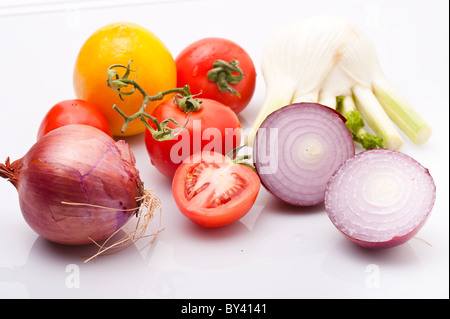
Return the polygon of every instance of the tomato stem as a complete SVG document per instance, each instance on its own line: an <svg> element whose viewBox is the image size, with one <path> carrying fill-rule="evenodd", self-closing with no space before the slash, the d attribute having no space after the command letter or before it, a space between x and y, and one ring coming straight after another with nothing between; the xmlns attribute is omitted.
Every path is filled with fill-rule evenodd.
<svg viewBox="0 0 450 319"><path fill-rule="evenodd" d="M240 97L240 93L230 86L230 84L236 84L242 81L242 80L245 75L239 66L239 60L231 60L229 63L223 60L218 59L213 64L213 69L208 71L207 76L210 81L217 82L218 89L222 92L229 92L234 95Z"/></svg>
<svg viewBox="0 0 450 319"><path fill-rule="evenodd" d="M234 149L225 156L230 159L234 164L237 164L246 166L250 168L254 171L256 172L256 168L251 164L247 162L243 161L246 160L251 159L251 155L246 155L236 156L239 151L243 148L245 147L245 144Z"/></svg>
<svg viewBox="0 0 450 319"><path fill-rule="evenodd" d="M188 114L200 110L202 101L193 97L198 95L192 95L188 85L181 88L173 88L158 93L152 96L147 94L143 88L134 80L127 77L133 72L137 70L131 70L130 65L131 59L126 66L119 64L115 64L109 67L107 73L107 85L119 94L119 97L123 100L122 95L131 95L137 90L142 94L143 98L142 104L137 112L129 116L124 113L117 105L113 104L113 109L117 111L124 119L124 123L121 132L124 133L130 122L140 118L155 140L160 141L169 140L184 130L189 120L182 126L172 118L167 119L159 123L156 118L145 112L146 107L149 102L163 99L165 95L175 93L174 98L174 103L179 106L181 110ZM118 68L125 68L126 70L123 76L119 78L119 74L115 69ZM170 122L180 127L182 129L174 129L167 127ZM150 119L156 126L156 130L149 124L146 118ZM122 91L121 89L128 87L130 84L133 88L129 91Z"/></svg>

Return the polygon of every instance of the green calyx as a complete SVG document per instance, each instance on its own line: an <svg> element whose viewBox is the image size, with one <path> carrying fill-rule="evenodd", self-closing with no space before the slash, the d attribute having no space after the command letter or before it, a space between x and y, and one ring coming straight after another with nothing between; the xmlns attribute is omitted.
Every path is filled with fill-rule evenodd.
<svg viewBox="0 0 450 319"><path fill-rule="evenodd" d="M156 118L145 112L145 108L149 102L163 99L165 95L175 93L174 99L174 103L179 106L182 111L189 114L200 110L202 101L196 98L191 93L188 84L182 88L175 88L160 92L152 96L148 95L142 87L134 80L128 78L131 72L136 72L130 68L131 59L127 66L116 64L109 67L107 71L107 85L120 95L118 96L123 100L123 96L131 95L138 91L142 94L143 98L142 104L137 112L130 116L126 115L116 104L112 107L124 118L124 124L120 132L124 133L129 123L137 119L141 120L152 135L155 140L160 141L171 140L175 136L184 130L189 120L189 116L184 126L180 124L171 118L164 120L160 124ZM126 71L121 78L116 68L124 68ZM181 128L179 129L173 129L167 126L170 122ZM149 124L146 118L150 119L156 125L156 130ZM124 91L128 86L132 86L132 90Z"/></svg>
<svg viewBox="0 0 450 319"><path fill-rule="evenodd" d="M240 97L240 93L233 88L230 84L236 84L242 81L245 75L239 66L239 60L232 60L228 62L218 59L213 64L213 69L207 72L207 76L210 81L217 82L218 89L222 92L229 92L234 95Z"/></svg>
<svg viewBox="0 0 450 319"><path fill-rule="evenodd" d="M226 155L227 158L231 160L232 163L246 166L256 172L256 168L251 164L245 161L246 160L251 159L251 156L249 155L245 155L237 156L237 154L241 149L245 147L245 144L234 149Z"/></svg>

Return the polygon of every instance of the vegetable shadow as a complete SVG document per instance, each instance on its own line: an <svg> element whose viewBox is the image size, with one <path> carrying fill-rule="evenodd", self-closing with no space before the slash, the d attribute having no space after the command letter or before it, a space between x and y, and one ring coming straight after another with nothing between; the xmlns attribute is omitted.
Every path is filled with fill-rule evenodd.
<svg viewBox="0 0 450 319"><path fill-rule="evenodd" d="M323 203L318 205L310 206L295 206L285 202L272 195L271 195L266 204L265 211L267 211L279 214L288 214L286 215L295 214L314 214L321 213L325 212L325 207Z"/></svg>
<svg viewBox="0 0 450 319"><path fill-rule="evenodd" d="M222 227L208 228L200 226L186 219L181 226L183 235L173 237L174 253L173 257L176 262L185 266L203 269L223 269L235 266L246 262L254 257L253 250L247 246L247 238L253 234L244 224L239 221L233 223Z"/></svg>

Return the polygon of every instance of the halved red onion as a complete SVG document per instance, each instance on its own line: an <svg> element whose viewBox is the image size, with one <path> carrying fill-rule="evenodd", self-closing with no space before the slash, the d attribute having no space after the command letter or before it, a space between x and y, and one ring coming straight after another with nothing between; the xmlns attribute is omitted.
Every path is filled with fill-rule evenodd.
<svg viewBox="0 0 450 319"><path fill-rule="evenodd" d="M330 219L339 230L354 242L362 246L376 249L393 247L404 243L413 237L425 223L434 205L436 194L436 189L433 179L426 168L406 154L396 151L384 149L375 149L362 152L345 162L331 177L326 188L325 203L326 210Z"/></svg>
<svg viewBox="0 0 450 319"><path fill-rule="evenodd" d="M296 206L313 206L323 202L325 187L329 178L339 165L355 154L354 142L342 116L331 108L315 103L296 103L284 107L270 114L263 122L257 132L253 149L253 156L255 167L261 179L262 184L274 195L283 201Z"/></svg>

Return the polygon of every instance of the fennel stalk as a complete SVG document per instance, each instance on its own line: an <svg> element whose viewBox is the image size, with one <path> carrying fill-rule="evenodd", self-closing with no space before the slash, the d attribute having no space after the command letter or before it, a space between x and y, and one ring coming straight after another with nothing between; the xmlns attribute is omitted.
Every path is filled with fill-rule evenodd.
<svg viewBox="0 0 450 319"><path fill-rule="evenodd" d="M397 128L398 126L415 144L422 144L430 137L431 129L424 120L411 106L387 81L381 69L376 52L369 38L355 25L344 18L333 16L319 16L302 20L281 29L270 38L263 50L262 57L262 71L266 86L266 93L263 104L250 130L245 142L248 146L252 146L257 130L264 119L272 112L289 104L301 102L316 102L336 109L337 103L336 98L342 96L353 105L377 136L383 140L383 147L397 150L403 145L403 140Z"/></svg>

